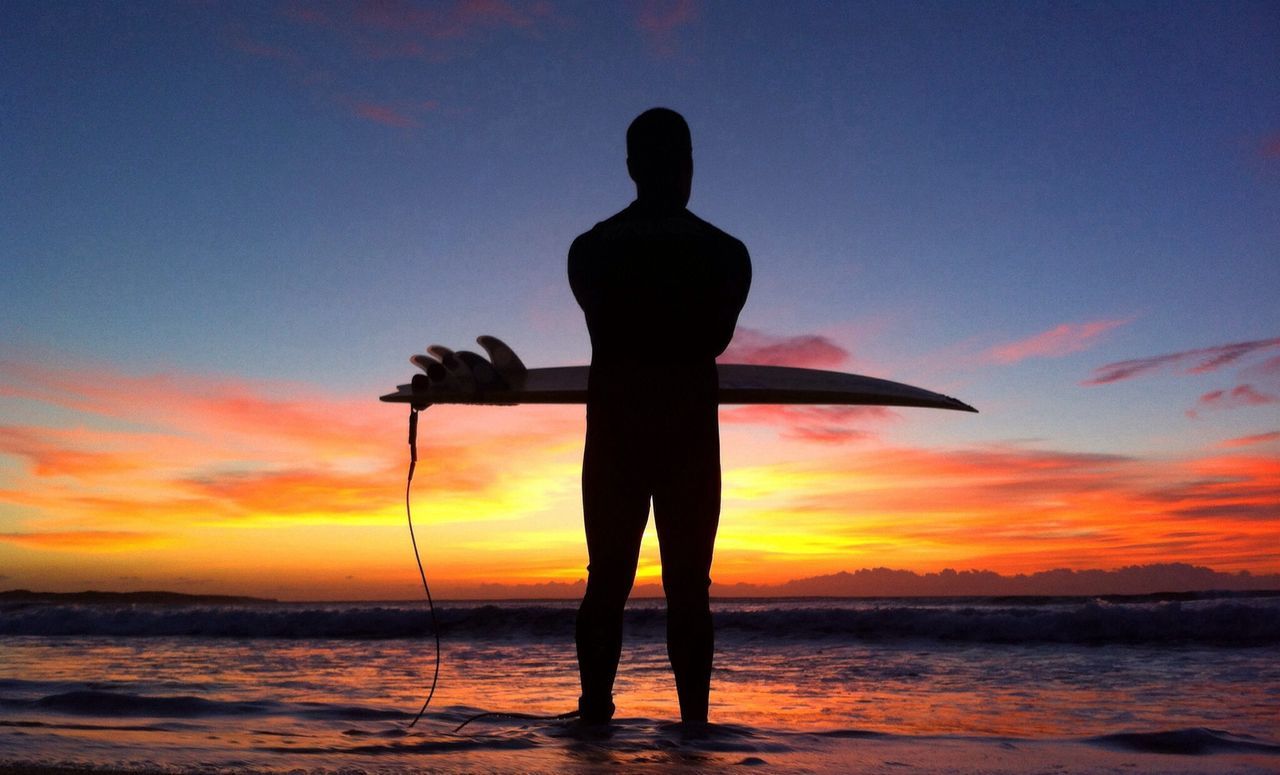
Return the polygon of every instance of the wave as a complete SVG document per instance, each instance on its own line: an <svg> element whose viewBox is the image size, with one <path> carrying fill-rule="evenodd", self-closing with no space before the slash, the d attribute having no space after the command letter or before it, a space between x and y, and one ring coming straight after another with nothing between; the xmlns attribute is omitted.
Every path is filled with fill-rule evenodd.
<svg viewBox="0 0 1280 775"><path fill-rule="evenodd" d="M895 604L819 605L800 601L728 608L716 612L717 633L725 641L809 640L846 642L912 640L1008 644L1133 644L1244 647L1280 645L1280 604L1273 598L1265 601L1168 602L1120 606L1100 600L1068 605L923 605ZM421 606L359 604L315 606L292 604L241 606L89 606L56 604L0 607L0 636L63 636L330 639L374 640L430 637L432 620ZM566 605L454 605L436 609L441 636L453 640L509 640L554 641L572 639L575 610ZM665 634L665 615L661 608L643 607L626 612L629 638L661 640Z"/></svg>
<svg viewBox="0 0 1280 775"><path fill-rule="evenodd" d="M1184 729L1142 733L1138 732L1110 734L1090 738L1085 741L1108 748L1139 752L1178 755L1200 755L1220 753L1257 753L1280 755L1280 745L1260 741L1247 735L1234 735L1224 731L1201 728Z"/></svg>
<svg viewBox="0 0 1280 775"><path fill-rule="evenodd" d="M120 723L128 719L182 719L196 723L212 717L256 718L274 716L342 722L402 722L412 717L411 713L363 706L269 700L222 701L190 696L144 695L127 692L81 689L26 700L0 697L0 709L104 719L112 723L72 722L61 720L0 720L0 726L24 729L169 732L201 728L182 722ZM411 736L402 726L351 728L341 733L345 743L316 746L263 746L258 749L293 754L412 754L453 750L540 747L533 730L554 737L599 734L598 730L576 728L570 723L549 719L518 722L524 733L516 735ZM1082 743L1115 750L1171 755L1194 756L1235 753L1280 756L1280 745L1242 734L1206 728L1187 728L1158 731L1115 733L1075 739ZM764 730L730 724L714 724L698 737L701 749L711 751L789 752L804 738L905 741L915 744L930 740L983 740L972 737L907 735L861 729L841 728L805 731ZM679 726L638 718L619 719L621 726L661 734L679 730ZM432 715L450 727L467 716L468 710L456 707L436 710ZM261 735L297 736L289 732L254 731ZM1001 737L988 739L1005 743L1028 740Z"/></svg>
<svg viewBox="0 0 1280 775"><path fill-rule="evenodd" d="M238 701L222 701L187 695L172 696L142 695L136 693L82 689L28 699L0 697L0 708L27 709L49 713L110 718L144 717L149 718L203 718L219 716L253 716L286 715L303 718L361 721L400 720L412 716L402 711L385 710L360 706L344 706L310 702L286 703L270 700Z"/></svg>

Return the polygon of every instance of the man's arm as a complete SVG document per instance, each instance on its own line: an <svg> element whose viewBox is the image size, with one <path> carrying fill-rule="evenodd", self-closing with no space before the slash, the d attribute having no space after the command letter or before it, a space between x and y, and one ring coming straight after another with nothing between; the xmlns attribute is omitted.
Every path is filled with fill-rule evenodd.
<svg viewBox="0 0 1280 775"><path fill-rule="evenodd" d="M589 321L593 319L594 313L598 308L599 294L599 284L590 276L592 268L587 245L589 238L587 233L576 238L571 245L568 255L568 274L571 289L578 303Z"/></svg>
<svg viewBox="0 0 1280 775"><path fill-rule="evenodd" d="M745 245L740 241L733 238L724 260L724 274L716 301L714 327L712 347L715 356L722 354L729 344L736 328L738 317L745 304L749 292L752 276L752 269L749 254Z"/></svg>

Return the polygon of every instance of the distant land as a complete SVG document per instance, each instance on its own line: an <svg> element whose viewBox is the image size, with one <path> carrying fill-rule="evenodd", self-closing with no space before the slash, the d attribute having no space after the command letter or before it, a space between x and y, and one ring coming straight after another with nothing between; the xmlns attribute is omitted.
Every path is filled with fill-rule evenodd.
<svg viewBox="0 0 1280 775"><path fill-rule="evenodd" d="M1110 570L1085 570L1055 569L1030 574L1004 575L985 570L946 570L932 573L876 568L796 579L778 584L712 584L711 596L723 598L776 597L936 597L959 596L1095 596L1217 591L1261 591L1280 590L1280 574L1223 573L1210 568L1179 563L1128 566ZM574 583L441 585L441 595L453 599L580 599L586 582L580 580ZM662 597L661 586L653 582L635 586L632 597Z"/></svg>
<svg viewBox="0 0 1280 775"><path fill-rule="evenodd" d="M114 592L88 591L67 593L37 592L24 589L0 591L0 603L18 602L23 603L106 604L114 605L127 604L170 605L231 605L278 602L273 599L242 596L189 594L161 591Z"/></svg>
<svg viewBox="0 0 1280 775"><path fill-rule="evenodd" d="M712 584L711 595L720 598L818 597L1050 597L1150 595L1207 592L1280 592L1280 574L1229 573L1183 563L1169 563L1128 566L1109 570L1056 569L1027 574L1003 575L987 570L952 570L924 573L880 567L797 579L775 584ZM0 592L0 604L17 602L78 604L233 605L278 602L273 598L150 591L122 592L88 591L61 593L20 589ZM580 600L586 581L528 584L461 584L432 579L429 567L427 573L436 600ZM663 596L659 583L636 584L632 598L659 598Z"/></svg>

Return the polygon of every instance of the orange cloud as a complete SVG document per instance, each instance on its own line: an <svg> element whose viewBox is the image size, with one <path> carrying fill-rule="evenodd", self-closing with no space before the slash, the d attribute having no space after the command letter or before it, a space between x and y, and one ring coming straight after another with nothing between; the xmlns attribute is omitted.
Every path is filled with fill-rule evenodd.
<svg viewBox="0 0 1280 775"><path fill-rule="evenodd" d="M410 595L417 578L402 520L406 450L404 411L361 396L327 393L312 386L179 373L136 375L96 366L90 381L77 371L13 362L0 365L0 390L9 402L41 402L46 423L0 426L0 504L7 531L0 540L0 565L23 585L42 578L80 579L81 567L138 568L127 548L147 549L147 572L183 573L190 567L243 591L273 589L285 576L301 598L310 584L340 597L346 575L366 579L360 595ZM750 440L764 424L784 437L759 444L726 445L724 505L714 576L719 583L762 583L884 565L920 571L979 566L1003 573L1180 561L1227 570L1278 571L1273 528L1280 496L1280 459L1263 445L1279 432L1234 440L1209 455L1186 459L1157 459L1000 445L953 449L889 446L868 432L895 415L881 407L743 407L722 409L727 434ZM433 583L573 582L582 577L585 560L578 489L583 423L581 407L436 407L422 415L413 509ZM648 543L641 564L641 579L657 578L657 554ZM104 552L114 546L122 552L84 560L76 552ZM796 443L854 439L858 445Z"/></svg>
<svg viewBox="0 0 1280 775"><path fill-rule="evenodd" d="M149 463L140 456L108 451L76 449L77 440L92 435L83 429L74 430L37 428L32 426L0 426L0 453L25 458L30 462L34 474L41 477L60 476L82 477L91 476L112 476L146 467ZM99 438L99 442L105 442L105 438Z"/></svg>
<svg viewBox="0 0 1280 775"><path fill-rule="evenodd" d="M727 349L717 360L722 363L736 363L814 368L835 368L848 361L849 352L826 337L818 335L776 336L753 329L740 327L736 330L731 343Z"/></svg>
<svg viewBox="0 0 1280 775"><path fill-rule="evenodd" d="M1078 324L1066 323L1028 338L991 348L986 354L986 358L997 363L1010 364L1030 358L1053 358L1087 349L1095 344L1103 333L1128 323L1131 319L1094 321Z"/></svg>
<svg viewBox="0 0 1280 775"><path fill-rule="evenodd" d="M1234 569L1276 570L1273 525L1280 499L1280 458L1228 456L1182 461L1158 461L1108 455L993 447L972 449L863 448L823 460L771 465L726 473L726 516L722 518L716 580L726 583L746 579L777 581L798 575L838 571L874 565L920 569L983 567L1002 572L1032 572L1052 567L1090 567L1177 561Z"/></svg>
<svg viewBox="0 0 1280 775"><path fill-rule="evenodd" d="M191 374L127 375L96 367L93 381L74 373L37 364L9 362L0 366L0 387L6 394L73 410L80 417L124 420L146 431L121 431L91 427L0 426L0 452L27 461L29 478L19 478L19 487L0 490L0 501L97 525L253 522L268 520L384 522L399 518L407 454L402 415L368 396L347 398L323 394L308 386L245 381ZM525 408L516 422L504 422L502 410L435 407L423 416L419 437L418 481L430 487L439 519L461 518L467 502L495 513L511 513L542 500L527 483L572 460L581 442L581 418L563 410ZM521 459L521 480L513 482L510 460Z"/></svg>
<svg viewBox="0 0 1280 775"><path fill-rule="evenodd" d="M1219 443L1219 447L1241 447L1267 443L1275 441L1280 441L1280 431L1274 431L1265 433L1233 438L1225 440Z"/></svg>
<svg viewBox="0 0 1280 775"><path fill-rule="evenodd" d="M0 533L0 542L8 543L40 549L86 551L127 551L142 548L164 542L166 537L162 534L124 531L92 531L85 531L12 533Z"/></svg>

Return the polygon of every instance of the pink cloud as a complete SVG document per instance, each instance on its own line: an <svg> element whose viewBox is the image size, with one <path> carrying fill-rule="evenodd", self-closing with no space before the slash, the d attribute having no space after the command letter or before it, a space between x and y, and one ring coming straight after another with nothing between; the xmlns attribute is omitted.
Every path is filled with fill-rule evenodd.
<svg viewBox="0 0 1280 775"><path fill-rule="evenodd" d="M859 426L895 419L900 416L885 406L816 406L794 405L747 405L721 408L720 416L722 424L756 424L776 427L783 438L822 443L839 443L874 439L874 434Z"/></svg>
<svg viewBox="0 0 1280 775"><path fill-rule="evenodd" d="M0 392L73 410L88 416L127 420L166 436L173 431L216 439L218 448L233 445L272 453L287 452L315 455L376 454L381 444L399 435L386 426L386 407L373 405L364 397L327 395L306 384L241 380L231 377L181 373L135 375L116 372L107 367L93 367L94 379L84 380L82 370L58 369L38 362L0 362Z"/></svg>
<svg viewBox="0 0 1280 775"><path fill-rule="evenodd" d="M1280 441L1280 431L1268 432L1224 440L1217 445L1223 447L1242 447L1278 441Z"/></svg>
<svg viewBox="0 0 1280 775"><path fill-rule="evenodd" d="M300 25L327 30L343 39L352 50L370 59L446 57L448 53L440 47L442 43L459 41L489 30L513 29L531 31L552 14L548 2L515 3L504 0L460 0L450 3L415 4L398 0L378 0L351 4L325 10L295 4L285 9L285 17Z"/></svg>
<svg viewBox="0 0 1280 775"><path fill-rule="evenodd" d="M717 360L722 363L737 363L815 368L835 368L846 362L850 356L849 352L826 337L818 335L804 335L787 337L775 336L753 329L739 327L729 347Z"/></svg>
<svg viewBox="0 0 1280 775"><path fill-rule="evenodd" d="M1276 134L1264 139L1260 147L1261 154L1264 158L1271 159L1280 159L1280 134Z"/></svg>
<svg viewBox="0 0 1280 775"><path fill-rule="evenodd" d="M1094 370L1094 376L1082 383L1086 385L1106 384L1153 372L1166 367L1180 367L1186 373L1198 374L1208 372L1236 362L1250 355L1280 346L1280 337L1228 344L1179 352L1170 354L1127 360L1104 365Z"/></svg>
<svg viewBox="0 0 1280 775"><path fill-rule="evenodd" d="M1275 378L1280 378L1280 355L1276 355L1260 363L1252 365L1241 372L1242 377L1257 380L1269 380Z"/></svg>
<svg viewBox="0 0 1280 775"><path fill-rule="evenodd" d="M698 8L693 0L641 0L638 5L635 20L635 26L643 35L653 52L660 56L672 56L677 51L677 34L679 30L696 22L698 17Z"/></svg>
<svg viewBox="0 0 1280 775"><path fill-rule="evenodd" d="M1031 337L991 348L986 355L985 359L1004 364L1011 364L1030 358L1053 358L1084 350L1094 345L1099 337L1105 332L1128 323L1131 319L1117 320L1100 320L1077 324L1065 323Z"/></svg>
<svg viewBox="0 0 1280 775"><path fill-rule="evenodd" d="M353 105L353 112L359 117L377 123L392 127L407 128L420 126L420 122L388 106L365 102L358 102Z"/></svg>
<svg viewBox="0 0 1280 775"><path fill-rule="evenodd" d="M1211 409L1230 409L1280 403L1280 397L1259 392L1251 384L1242 384L1230 390L1215 390L1201 396L1198 401L1196 409L1188 410L1187 415L1193 418L1197 416L1200 411Z"/></svg>

